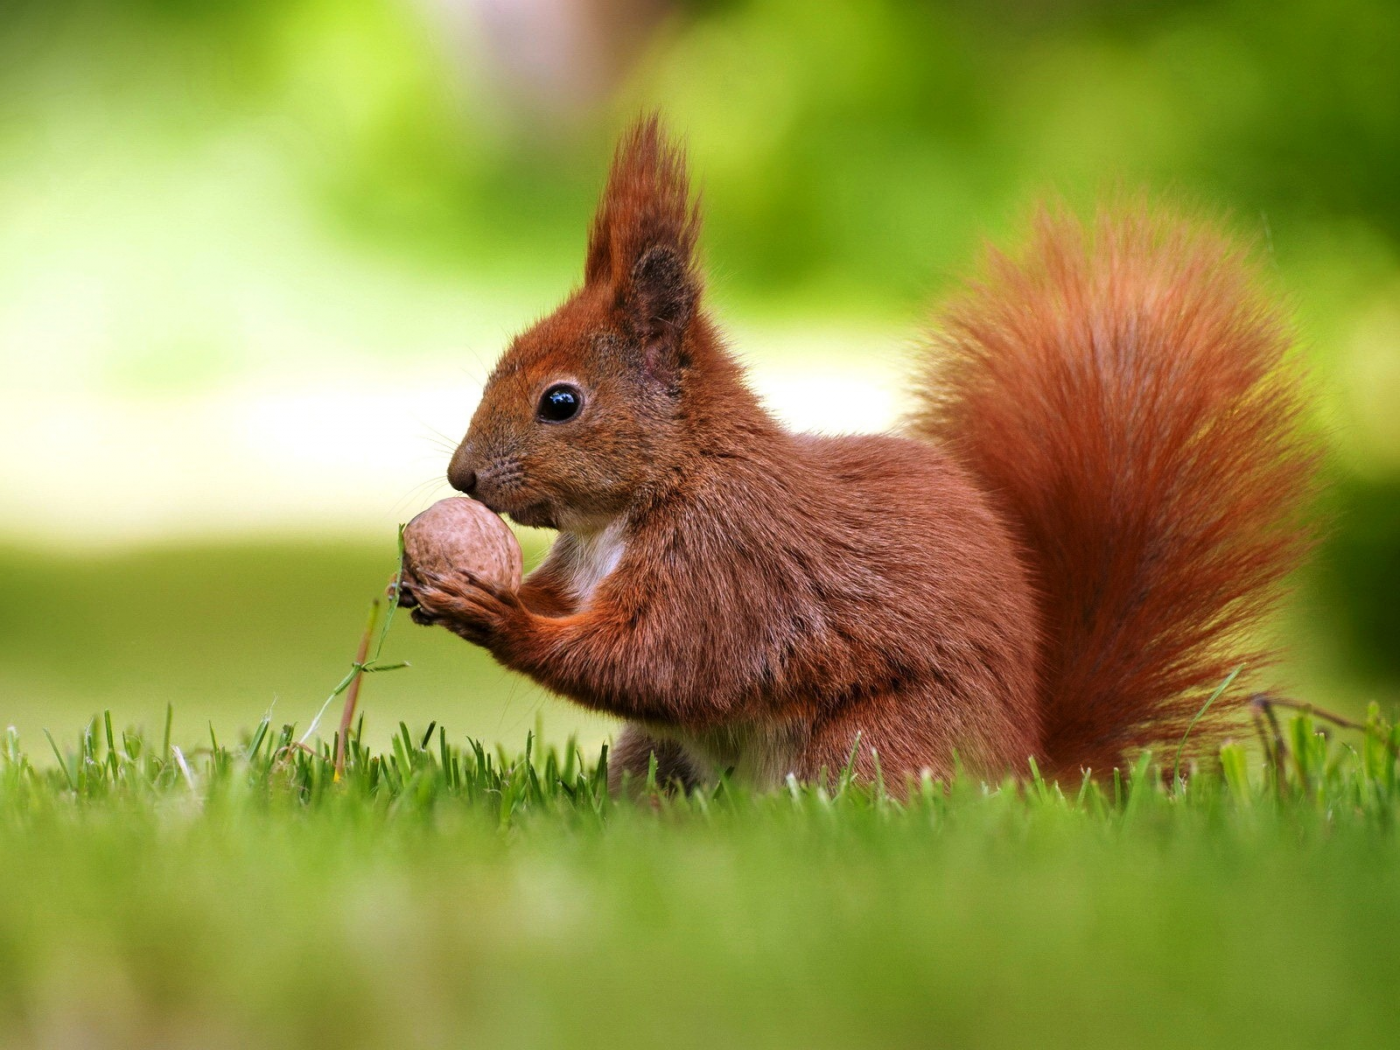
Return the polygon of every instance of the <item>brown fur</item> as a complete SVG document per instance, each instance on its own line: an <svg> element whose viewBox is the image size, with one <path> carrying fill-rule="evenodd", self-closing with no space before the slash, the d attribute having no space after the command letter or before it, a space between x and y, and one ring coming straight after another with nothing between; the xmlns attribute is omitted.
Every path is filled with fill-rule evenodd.
<svg viewBox="0 0 1400 1050"><path fill-rule="evenodd" d="M633 723L618 742L614 772L644 773L654 750L661 776L689 786L724 770L763 786L842 768L858 742L857 769L901 784L905 775L950 773L956 758L980 772L1022 771L1031 755L1061 770L1106 769L1131 749L1175 740L1206 690L1241 658L1228 643L1262 613L1306 542L1292 522L1310 476L1310 459L1295 439L1299 388L1280 364L1286 344L1236 256L1210 236L1136 216L1104 222L1094 243L1069 221L1045 219L1025 263L994 257L987 280L946 313L912 430L915 435L826 438L785 432L761 406L703 310L694 247L698 225L679 152L666 143L653 117L623 138L590 238L583 288L511 345L494 372L448 476L499 512L561 532L547 560L513 596L461 576L417 581L415 618L444 624L555 692ZM583 389L583 411L563 424L535 419L541 393L561 380ZM1224 724L1238 703L1222 699L1204 729Z"/></svg>

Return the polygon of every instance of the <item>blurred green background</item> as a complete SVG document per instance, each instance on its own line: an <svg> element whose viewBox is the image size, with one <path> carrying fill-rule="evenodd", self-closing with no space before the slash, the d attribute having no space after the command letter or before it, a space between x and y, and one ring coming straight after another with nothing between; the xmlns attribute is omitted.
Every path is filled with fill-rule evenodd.
<svg viewBox="0 0 1400 1050"><path fill-rule="evenodd" d="M1078 206L1139 186L1229 214L1292 298L1332 446L1331 536L1279 627L1293 654L1278 677L1297 696L1346 709L1400 702L1400 12L1393 0L859 2L596 0L162 0L87 4L7 0L0 17L0 724L70 737L91 713L110 706L117 721L158 725L171 701L181 739L248 726L265 712L305 725L350 661L370 601L392 570L394 525L446 491L440 476L492 360L510 334L550 308L580 275L584 231L617 130L642 107L661 107L687 139L706 205L711 300L775 410L794 425L834 431L885 427L899 412L909 343L929 305L973 261L982 240L1011 236L1037 199L1059 194ZM400 719L517 744L540 717L550 738L601 739L609 725L546 699L457 640L403 623L385 653L415 667L369 680L363 700L378 739Z"/></svg>

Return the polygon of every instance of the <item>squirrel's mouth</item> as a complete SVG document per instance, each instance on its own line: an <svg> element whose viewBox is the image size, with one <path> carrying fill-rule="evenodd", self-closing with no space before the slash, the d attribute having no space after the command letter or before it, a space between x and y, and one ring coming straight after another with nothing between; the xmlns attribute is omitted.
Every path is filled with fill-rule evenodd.
<svg viewBox="0 0 1400 1050"><path fill-rule="evenodd" d="M478 486L470 493L471 497L498 515L507 515L520 525L532 527L557 528L553 512L547 501L537 500L517 505L515 500L505 497L498 491L482 491L482 487Z"/></svg>
<svg viewBox="0 0 1400 1050"><path fill-rule="evenodd" d="M509 509L504 511L519 525L530 527L557 529L558 527L553 514L548 505L542 502L537 502L518 509ZM494 506L491 510L498 510Z"/></svg>

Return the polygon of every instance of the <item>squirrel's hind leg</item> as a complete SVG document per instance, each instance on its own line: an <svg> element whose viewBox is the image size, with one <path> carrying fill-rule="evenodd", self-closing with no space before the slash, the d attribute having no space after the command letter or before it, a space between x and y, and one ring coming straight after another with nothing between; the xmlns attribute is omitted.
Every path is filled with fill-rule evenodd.
<svg viewBox="0 0 1400 1050"><path fill-rule="evenodd" d="M671 791L687 792L700 783L701 779L679 743L653 737L643 726L628 723L617 738L610 753L608 775L610 793L616 795L624 789L624 776L628 795L635 797L645 787L652 754L657 758L656 783Z"/></svg>
<svg viewBox="0 0 1400 1050"><path fill-rule="evenodd" d="M815 727L798 774L808 782L832 784L852 762L857 779L869 782L880 776L891 795L901 796L925 775L946 781L960 767L978 775L995 776L1025 768L1025 757L1036 752L1035 727L996 701L996 697L949 698L936 688L920 692L882 696L830 715ZM974 717L955 717L970 711Z"/></svg>

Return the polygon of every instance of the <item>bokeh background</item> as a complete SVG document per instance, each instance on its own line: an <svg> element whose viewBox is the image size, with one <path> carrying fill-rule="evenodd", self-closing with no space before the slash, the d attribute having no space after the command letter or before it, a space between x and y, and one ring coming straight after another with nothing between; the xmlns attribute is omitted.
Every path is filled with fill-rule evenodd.
<svg viewBox="0 0 1400 1050"><path fill-rule="evenodd" d="M1292 694L1346 710L1400 702L1400 7L1391 0L1059 0L899 3L882 0L137 0L101 3L5 0L0 22L0 723L71 738L94 711L157 728L173 703L177 738L230 734L263 716L306 724L349 664L371 600L393 569L395 525L447 490L440 477L492 361L509 335L549 309L579 277L585 226L618 128L642 108L660 107L686 138L706 203L711 299L775 410L794 425L831 431L881 429L899 414L910 336L986 240L1011 236L1037 199L1058 194L1077 206L1139 186L1228 213L1292 298L1331 445L1330 537L1278 628L1293 652L1278 677ZM369 680L363 696L371 737L405 721L518 745L539 720L550 738L601 739L609 729L502 673L467 645L401 621L385 652L415 666ZM547 537L526 535L527 553L537 557Z"/></svg>

